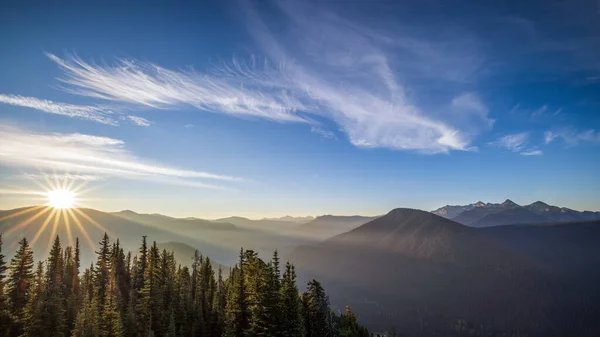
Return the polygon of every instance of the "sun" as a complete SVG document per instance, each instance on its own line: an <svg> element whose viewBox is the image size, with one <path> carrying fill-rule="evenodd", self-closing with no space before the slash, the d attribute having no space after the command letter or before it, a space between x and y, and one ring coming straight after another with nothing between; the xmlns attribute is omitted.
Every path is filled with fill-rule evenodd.
<svg viewBox="0 0 600 337"><path fill-rule="evenodd" d="M46 193L48 203L47 204L52 207L58 209L69 209L73 207L75 203L75 193L69 190L65 189L56 189L50 191Z"/></svg>

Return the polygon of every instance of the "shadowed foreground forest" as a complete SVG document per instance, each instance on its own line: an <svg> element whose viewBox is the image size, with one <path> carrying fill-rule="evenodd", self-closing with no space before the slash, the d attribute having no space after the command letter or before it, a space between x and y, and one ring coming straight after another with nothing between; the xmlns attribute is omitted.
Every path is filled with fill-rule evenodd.
<svg viewBox="0 0 600 337"><path fill-rule="evenodd" d="M156 242L148 246L145 235L137 253L125 252L118 240L112 244L105 233L96 252L96 262L80 273L80 241L63 249L59 237L55 239L46 261L34 263L32 250L26 238L22 239L16 252L8 264L2 253L2 243L0 234L0 336L22 336L198 336L205 337L228 336L341 336L356 337L369 336L367 329L357 323L356 317L349 307L339 315L330 307L327 293L316 279L308 282L306 292L300 294L293 265L286 263L281 274L277 251L269 262L263 261L254 251L241 249L238 263L230 270L213 270L210 259L195 252L190 268L177 264L173 253L158 249Z"/></svg>

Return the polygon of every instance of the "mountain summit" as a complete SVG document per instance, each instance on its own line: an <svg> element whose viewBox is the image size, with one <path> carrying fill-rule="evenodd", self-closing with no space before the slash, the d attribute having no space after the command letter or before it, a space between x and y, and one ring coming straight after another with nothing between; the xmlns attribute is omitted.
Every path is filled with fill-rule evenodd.
<svg viewBox="0 0 600 337"><path fill-rule="evenodd" d="M537 201L529 205L521 206L509 199L499 204L493 203L484 203L480 201L476 203L465 205L447 205L431 212L432 213L455 221L468 226L475 227L483 227L513 224L527 224L557 222L579 221L600 219L600 212L595 212L587 211L581 212L564 207L552 206L541 201Z"/></svg>

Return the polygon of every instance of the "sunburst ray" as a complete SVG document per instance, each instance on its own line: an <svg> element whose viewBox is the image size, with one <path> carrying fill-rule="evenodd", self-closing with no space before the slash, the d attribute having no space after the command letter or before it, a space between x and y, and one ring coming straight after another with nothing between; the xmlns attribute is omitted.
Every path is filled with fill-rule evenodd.
<svg viewBox="0 0 600 337"><path fill-rule="evenodd" d="M90 222L103 231L110 235L111 235L110 231L109 231L103 226L86 214L81 210L77 208L75 208L71 209L76 212Z"/></svg>
<svg viewBox="0 0 600 337"><path fill-rule="evenodd" d="M34 215L24 220L18 224L9 229L5 234L7 236L15 231L20 228L26 226L45 213L51 210L52 209L48 207L44 207L44 208Z"/></svg>
<svg viewBox="0 0 600 337"><path fill-rule="evenodd" d="M73 209L67 209L67 211L71 216L85 238L88 243L89 247L93 250L95 250L95 244L94 244L86 230L76 215L72 210Z"/></svg>
<svg viewBox="0 0 600 337"><path fill-rule="evenodd" d="M33 246L37 241L44 230L55 215L55 214L57 211L57 209L53 209L49 215L47 217L42 225L38 230L35 235L32 241L31 242L31 246Z"/></svg>

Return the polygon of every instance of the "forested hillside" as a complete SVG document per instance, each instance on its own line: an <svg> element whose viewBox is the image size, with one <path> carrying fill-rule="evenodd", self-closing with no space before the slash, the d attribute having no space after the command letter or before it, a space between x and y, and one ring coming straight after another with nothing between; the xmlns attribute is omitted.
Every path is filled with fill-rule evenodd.
<svg viewBox="0 0 600 337"><path fill-rule="evenodd" d="M23 238L9 264L1 253L2 243L0 234L0 336L91 336L200 336L204 337L279 336L341 336L354 337L369 336L368 331L357 323L356 317L349 307L339 315L330 307L328 296L319 282L315 280L308 282L307 291L300 294L293 265L286 263L281 274L279 258L276 251L270 261L263 261L254 251L241 249L238 263L231 269L229 278L224 279L222 270L213 270L211 260L195 251L191 267L178 265L172 252L160 250L155 242L149 246L144 235L139 251L126 253L118 241L111 243L106 233L99 244L95 263L80 271L80 247L77 239L74 247L62 247L60 239L56 237L46 261L34 262L32 250L27 239Z"/></svg>

